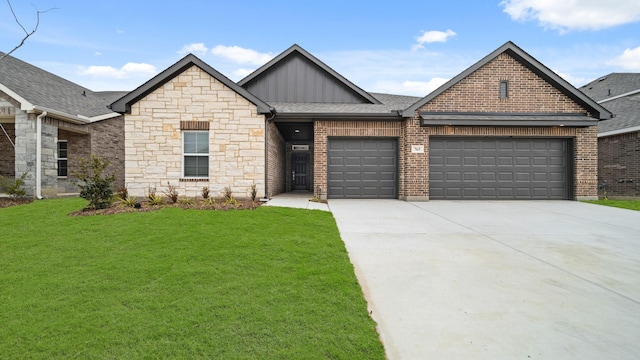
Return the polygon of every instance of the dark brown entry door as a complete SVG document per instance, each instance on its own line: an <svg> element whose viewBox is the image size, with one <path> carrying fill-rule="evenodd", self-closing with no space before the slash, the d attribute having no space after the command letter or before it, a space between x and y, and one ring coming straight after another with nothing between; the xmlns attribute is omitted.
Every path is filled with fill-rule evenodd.
<svg viewBox="0 0 640 360"><path fill-rule="evenodd" d="M308 161L309 157L307 153L293 153L292 156L293 182L292 186L292 190L309 190Z"/></svg>

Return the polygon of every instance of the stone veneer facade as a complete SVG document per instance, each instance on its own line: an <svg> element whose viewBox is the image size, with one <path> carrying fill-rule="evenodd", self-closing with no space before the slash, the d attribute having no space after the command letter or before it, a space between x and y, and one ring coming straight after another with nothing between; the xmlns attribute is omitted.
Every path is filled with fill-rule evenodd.
<svg viewBox="0 0 640 360"><path fill-rule="evenodd" d="M130 194L134 196L144 196L150 187L155 187L159 193L169 184L176 185L181 196L198 196L204 187L209 187L212 196L219 196L225 186L230 186L235 197L244 198L249 197L251 185L256 184L259 196L264 195L265 151L265 116L257 113L256 106L196 66L192 66L164 84L131 106L131 113L125 115L124 125L125 137L125 181ZM209 178L183 178L183 166L181 122L206 122L209 129Z"/></svg>
<svg viewBox="0 0 640 360"><path fill-rule="evenodd" d="M418 109L412 119L407 119L402 122L386 121L316 121L314 130L315 140L315 195L326 199L327 179L327 144L330 137L398 137L399 170L398 198L406 200L429 200L429 136L494 136L517 137L556 137L570 139L573 147L573 193L575 199L597 199L597 127L529 127L469 126L420 126L420 112L527 113L549 113L586 114L586 110L509 55L503 53ZM509 81L509 98L501 99L499 95L500 81ZM411 145L423 145L425 153L412 153Z"/></svg>

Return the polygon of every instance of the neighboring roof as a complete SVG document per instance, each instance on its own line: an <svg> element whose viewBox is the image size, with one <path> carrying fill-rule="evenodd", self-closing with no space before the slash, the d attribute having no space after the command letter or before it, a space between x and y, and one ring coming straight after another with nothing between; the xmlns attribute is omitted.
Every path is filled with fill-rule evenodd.
<svg viewBox="0 0 640 360"><path fill-rule="evenodd" d="M404 117L412 117L415 111L482 67L503 53L506 53L512 57L574 101L582 106L590 112L595 118L602 119L609 119L613 115L603 107L570 84L565 80L538 61L513 43L509 41L467 69L462 72L440 87L408 108L404 112Z"/></svg>
<svg viewBox="0 0 640 360"><path fill-rule="evenodd" d="M401 119L402 111L408 106L416 102L420 97L397 95L374 93L370 93L376 100L376 104L324 103L290 103L272 102L269 104L276 109L278 118L284 118L288 117L297 118L330 118L332 117L343 118L365 116L369 117Z"/></svg>
<svg viewBox="0 0 640 360"><path fill-rule="evenodd" d="M612 73L601 77L579 88L584 93L593 99L599 102L606 99L623 95L635 91L640 90L640 73Z"/></svg>
<svg viewBox="0 0 640 360"><path fill-rule="evenodd" d="M612 73L607 75L600 77L581 87L579 89L587 95L596 100L614 114L613 118L608 120L599 122L598 127L598 136L600 137L640 131L640 73Z"/></svg>
<svg viewBox="0 0 640 360"><path fill-rule="evenodd" d="M616 116L611 119L599 122L598 127L599 136L607 136L624 133L640 131L640 93L633 95L627 96L606 102L605 106Z"/></svg>
<svg viewBox="0 0 640 360"><path fill-rule="evenodd" d="M20 103L22 110L29 111L38 110L48 112L71 121L84 122L118 116L105 106L127 92L95 92L60 77L16 58L12 56L5 56L0 62L0 89ZM0 56L5 55L0 52Z"/></svg>
<svg viewBox="0 0 640 360"><path fill-rule="evenodd" d="M144 97L183 72L192 66L196 66L240 95L252 103L256 105L259 113L271 113L270 106L249 92L232 81L209 65L204 62L192 54L189 54L171 66L142 85L111 104L111 110L121 113L129 113L131 109L131 105L137 102Z"/></svg>
<svg viewBox="0 0 640 360"><path fill-rule="evenodd" d="M269 82L268 88L264 88L266 92L278 97L275 101L295 102L294 99L284 99L288 94L277 94L280 87L297 87L296 91L291 95L297 98L301 96L308 98L301 102L310 102L311 97L320 99L312 102L321 102L328 103L333 101L324 101L319 93L321 92L315 85L309 83L309 79L315 82L321 77L327 80L334 89L332 91L343 92L337 97L357 99L361 102L378 103L377 99L367 92L357 86L298 45L295 44L237 83L248 90L261 90L259 82L264 81ZM313 65L302 70L307 73L300 74L301 69L287 69L288 62L294 59L300 60L298 64L309 64ZM266 97L264 93L261 97L267 101L274 100ZM307 92L316 94L304 96ZM355 101L336 101L353 103ZM256 95L260 96L257 92L253 91Z"/></svg>

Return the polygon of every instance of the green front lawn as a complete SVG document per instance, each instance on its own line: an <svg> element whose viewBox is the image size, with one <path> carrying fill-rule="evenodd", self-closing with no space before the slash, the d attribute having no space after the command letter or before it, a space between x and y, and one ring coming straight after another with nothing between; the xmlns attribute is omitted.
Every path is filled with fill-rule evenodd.
<svg viewBox="0 0 640 360"><path fill-rule="evenodd" d="M640 211L640 200L593 200L591 201L584 201L586 202L596 204L609 206L622 208L627 209Z"/></svg>
<svg viewBox="0 0 640 360"><path fill-rule="evenodd" d="M286 208L262 207L255 210L210 211L169 208L153 212L81 217L68 217L68 213L81 209L87 203L79 198L40 201L0 210L0 359L124 359L147 358L172 359L384 359L384 352L334 221L330 213Z"/></svg>

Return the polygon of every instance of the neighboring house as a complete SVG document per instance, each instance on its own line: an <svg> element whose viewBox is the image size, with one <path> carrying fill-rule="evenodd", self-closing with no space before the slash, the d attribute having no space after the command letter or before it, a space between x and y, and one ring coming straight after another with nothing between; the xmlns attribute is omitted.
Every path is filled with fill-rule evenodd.
<svg viewBox="0 0 640 360"><path fill-rule="evenodd" d="M586 94L613 113L615 117L609 120L600 122L598 126L598 151L599 160L598 165L599 183L605 185L603 189L607 191L608 197L640 198L640 73L613 73L599 78L580 88Z"/></svg>
<svg viewBox="0 0 640 360"><path fill-rule="evenodd" d="M11 56L0 59L0 175L9 178L20 177L26 173L25 187L29 194L37 198L58 196L65 193L78 193L78 188L71 181L81 158L89 158L92 153L112 162L109 171L117 171L117 186L124 186L124 174L121 170L124 157L122 125L124 117L106 108L107 104L122 96L125 92L95 92L75 84Z"/></svg>
<svg viewBox="0 0 640 360"><path fill-rule="evenodd" d="M320 198L397 198L407 200L449 199L592 199L597 197L597 125L599 120L611 118L611 113L568 83L511 42L508 42L424 98L367 93L296 44L236 84L193 55L189 55L143 85L112 104L111 109L124 115L125 139L125 181L131 194L140 196L150 187L162 188L170 183L179 187L181 192L193 197L206 185L216 192L229 185L237 196L247 196L252 183L267 197L289 191L311 191Z"/></svg>
<svg viewBox="0 0 640 360"><path fill-rule="evenodd" d="M111 111L122 114L119 133L124 135L122 150L124 182L133 196L143 196L150 188L165 189L168 184L176 186L182 195L197 196L207 186L215 196L229 185L236 197L247 197L254 184L260 196L268 197L288 191L309 191L319 198L397 198L406 200L453 199L591 199L597 197L597 125L599 120L611 118L611 113L568 83L511 42L508 42L424 98L365 92L296 44L236 84L193 55L188 55L138 88L110 104Z"/></svg>

